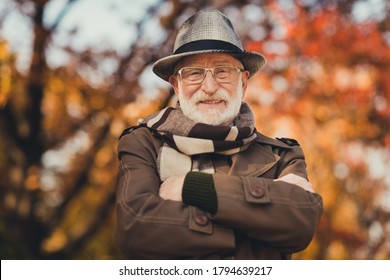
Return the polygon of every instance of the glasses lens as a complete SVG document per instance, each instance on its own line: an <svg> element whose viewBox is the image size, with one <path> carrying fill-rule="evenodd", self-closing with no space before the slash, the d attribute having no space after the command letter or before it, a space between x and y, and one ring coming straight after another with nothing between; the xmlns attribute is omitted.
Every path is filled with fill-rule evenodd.
<svg viewBox="0 0 390 280"><path fill-rule="evenodd" d="M230 82L234 81L237 77L237 72L238 74L237 68L233 67L226 66L222 67L218 67L214 68L214 76L217 82Z"/></svg>
<svg viewBox="0 0 390 280"><path fill-rule="evenodd" d="M182 68L181 73L182 80L183 79L187 81L193 83L200 82L203 80L205 72L205 69L203 68Z"/></svg>

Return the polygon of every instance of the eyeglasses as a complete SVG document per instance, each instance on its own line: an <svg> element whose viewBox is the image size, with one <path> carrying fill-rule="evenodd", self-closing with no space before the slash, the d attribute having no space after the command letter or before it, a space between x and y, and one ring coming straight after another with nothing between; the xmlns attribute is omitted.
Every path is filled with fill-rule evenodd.
<svg viewBox="0 0 390 280"><path fill-rule="evenodd" d="M215 67L208 68L196 67L184 67L180 69L177 73L181 78L181 79L187 83L187 85L192 85L201 84L205 78L208 71L210 71L215 81L219 83L230 83L238 79L239 73L243 71L243 70L237 67L231 66L219 66Z"/></svg>

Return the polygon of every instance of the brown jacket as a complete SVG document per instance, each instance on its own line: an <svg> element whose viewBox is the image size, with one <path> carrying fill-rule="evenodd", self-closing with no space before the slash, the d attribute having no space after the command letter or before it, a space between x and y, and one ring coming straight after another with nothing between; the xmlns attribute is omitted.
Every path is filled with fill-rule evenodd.
<svg viewBox="0 0 390 280"><path fill-rule="evenodd" d="M295 142L287 143L258 134L257 140L245 151L230 157L213 154L213 161L216 172L213 176L218 202L218 212L213 216L195 207L185 205L181 202L166 200L159 197L159 187L161 183L157 170L157 155L162 144L161 140L146 128L141 127L123 136L120 140L118 147L120 166L117 194L117 221L115 238L120 249L129 259L285 259L291 258L291 254L305 249L312 239L323 210L321 195L304 190L298 186L284 182L272 180L291 173L307 178L304 156L301 148Z"/></svg>

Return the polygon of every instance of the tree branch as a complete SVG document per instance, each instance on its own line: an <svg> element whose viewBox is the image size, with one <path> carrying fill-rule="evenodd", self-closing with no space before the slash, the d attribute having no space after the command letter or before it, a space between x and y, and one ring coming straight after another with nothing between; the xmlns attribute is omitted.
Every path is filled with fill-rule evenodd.
<svg viewBox="0 0 390 280"><path fill-rule="evenodd" d="M111 123L111 119L108 119L99 130L100 130L97 136L92 139L94 141L92 147L88 151L85 156L86 157L85 162L86 160L84 168L82 169L87 171L80 173L78 177L75 182L73 182L72 187L68 187L64 189L70 190L61 204L56 210L55 214L50 220L51 222L50 227L54 228L64 215L69 204L87 185L88 179L88 172L93 166L95 162L94 158L97 153L104 143L103 139L105 139L109 132L109 128ZM90 122L92 123L99 113L96 113L92 118L91 116Z"/></svg>

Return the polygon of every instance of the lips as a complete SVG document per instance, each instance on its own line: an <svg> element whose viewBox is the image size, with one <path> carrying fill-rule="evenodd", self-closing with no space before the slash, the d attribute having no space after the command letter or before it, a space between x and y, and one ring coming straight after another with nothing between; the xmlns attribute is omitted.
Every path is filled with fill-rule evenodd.
<svg viewBox="0 0 390 280"><path fill-rule="evenodd" d="M198 102L199 103L210 105L219 104L226 101L224 100L203 100Z"/></svg>

